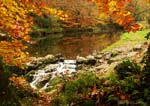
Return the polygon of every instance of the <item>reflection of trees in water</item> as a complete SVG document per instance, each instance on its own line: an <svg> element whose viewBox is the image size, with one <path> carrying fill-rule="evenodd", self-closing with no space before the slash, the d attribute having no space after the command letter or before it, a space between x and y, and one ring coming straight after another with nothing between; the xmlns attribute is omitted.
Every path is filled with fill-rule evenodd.
<svg viewBox="0 0 150 106"><path fill-rule="evenodd" d="M29 47L29 53L30 51L31 55L36 56L45 56L47 54L51 53L55 53L59 51L58 47L57 46L59 45L57 45L60 40L61 40L63 35L55 35L57 36L53 35L52 36L48 36L41 38L34 38L34 41L37 42Z"/></svg>
<svg viewBox="0 0 150 106"><path fill-rule="evenodd" d="M61 53L68 58L73 58L77 56L78 55L85 56L90 54L95 50L101 50L105 47L113 43L117 40L118 40L119 36L117 34L109 33L110 34L92 35L84 35L86 34L78 35L72 35L60 37L54 38L56 37L47 37L38 41L37 44L33 45L31 51L32 54L38 56L43 56L49 53L54 54ZM36 53L37 50L37 55Z"/></svg>

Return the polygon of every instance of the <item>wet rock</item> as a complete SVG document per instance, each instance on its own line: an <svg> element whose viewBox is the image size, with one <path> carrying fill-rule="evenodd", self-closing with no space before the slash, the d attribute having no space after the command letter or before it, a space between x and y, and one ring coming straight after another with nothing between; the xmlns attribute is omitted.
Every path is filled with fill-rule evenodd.
<svg viewBox="0 0 150 106"><path fill-rule="evenodd" d="M84 67L83 64L78 64L77 68L75 69L80 70Z"/></svg>
<svg viewBox="0 0 150 106"><path fill-rule="evenodd" d="M101 54L99 54L95 56L96 59L100 59L104 56Z"/></svg>
<svg viewBox="0 0 150 106"><path fill-rule="evenodd" d="M34 70L33 70L29 72L25 75L25 79L26 78L28 82L31 82L34 76L35 72Z"/></svg>
<svg viewBox="0 0 150 106"><path fill-rule="evenodd" d="M55 59L55 56L50 54L46 56L41 60L41 61L46 64L51 63L56 63L58 61L56 57Z"/></svg>
<svg viewBox="0 0 150 106"><path fill-rule="evenodd" d="M87 61L87 64L94 65L96 64L96 60L94 56L90 55L86 57Z"/></svg>
<svg viewBox="0 0 150 106"><path fill-rule="evenodd" d="M50 54L48 55L44 56L46 57L41 57L35 58L37 57L31 57L30 59L31 61L27 63L26 62L26 66L29 67L25 70L31 71L29 70L34 70L42 66L43 65L48 64L55 63L59 60L56 58L55 57L55 56Z"/></svg>
<svg viewBox="0 0 150 106"><path fill-rule="evenodd" d="M76 57L77 64L83 64L87 63L87 59L85 57L77 56L77 59Z"/></svg>
<svg viewBox="0 0 150 106"><path fill-rule="evenodd" d="M65 57L60 53L59 53L55 55L55 58Z"/></svg>
<svg viewBox="0 0 150 106"><path fill-rule="evenodd" d="M54 57L54 55L48 54L50 55L46 55L45 58L46 59L53 59Z"/></svg>
<svg viewBox="0 0 150 106"><path fill-rule="evenodd" d="M63 62L65 59L65 57L62 57L58 58L58 61Z"/></svg>
<svg viewBox="0 0 150 106"><path fill-rule="evenodd" d="M66 59L65 58L61 53L59 53L55 55L55 57L58 61L62 62Z"/></svg>
<svg viewBox="0 0 150 106"><path fill-rule="evenodd" d="M111 57L115 57L120 54L119 52L115 51L113 51L110 55Z"/></svg>
<svg viewBox="0 0 150 106"><path fill-rule="evenodd" d="M37 88L41 88L45 86L45 85L49 80L48 79L46 80L47 79L40 81L42 82L37 83L36 87L37 85Z"/></svg>

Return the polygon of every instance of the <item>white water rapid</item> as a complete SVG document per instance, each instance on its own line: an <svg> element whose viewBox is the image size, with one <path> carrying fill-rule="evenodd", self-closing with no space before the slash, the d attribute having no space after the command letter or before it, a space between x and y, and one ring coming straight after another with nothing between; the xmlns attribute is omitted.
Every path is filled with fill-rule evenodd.
<svg viewBox="0 0 150 106"><path fill-rule="evenodd" d="M38 89L38 84L43 81L47 81L47 83L41 88L39 89L41 90L45 90L49 84L49 80L51 80L57 76L66 75L70 75L74 72L76 72L76 60L64 60L64 62L60 62L56 64L50 64L45 67L41 69L36 71L33 77L33 80L30 84L30 86L34 89Z"/></svg>

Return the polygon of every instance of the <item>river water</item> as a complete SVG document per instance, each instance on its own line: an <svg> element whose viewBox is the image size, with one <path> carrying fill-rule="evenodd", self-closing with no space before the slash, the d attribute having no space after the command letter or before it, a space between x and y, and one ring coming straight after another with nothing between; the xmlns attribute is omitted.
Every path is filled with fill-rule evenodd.
<svg viewBox="0 0 150 106"><path fill-rule="evenodd" d="M36 56L36 57L40 56L44 56L48 54L57 54L61 53L63 55L67 58L69 59L73 59L77 56L86 56L93 53L93 52L97 50L99 51L103 49L109 45L110 45L119 39L119 34L107 33L103 34L69 34L65 35L61 34L49 35L42 37L34 37L32 41L34 42L29 48L29 52L31 55L32 56Z"/></svg>

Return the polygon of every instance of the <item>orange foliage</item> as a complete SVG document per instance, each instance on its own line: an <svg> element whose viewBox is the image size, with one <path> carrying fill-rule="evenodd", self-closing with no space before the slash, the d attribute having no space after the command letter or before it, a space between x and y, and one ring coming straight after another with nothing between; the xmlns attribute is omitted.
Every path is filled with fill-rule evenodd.
<svg viewBox="0 0 150 106"><path fill-rule="evenodd" d="M112 20L125 28L125 30L130 31L136 32L134 31L138 30L139 26L139 25L134 23L134 18L132 16L131 12L129 12L126 8L126 6L133 0L91 0L93 1L97 4L99 11L100 17L102 16L107 17L111 17Z"/></svg>
<svg viewBox="0 0 150 106"><path fill-rule="evenodd" d="M28 14L33 13L35 13L40 16L40 14L41 16L43 11L48 14L56 15L56 16L60 17L61 20L66 20L69 16L62 11L51 8L50 8L44 3L40 0L0 0L0 20L1 18L0 25L0 33L5 33L6 35L9 39L6 41L0 41L0 55L3 59L4 62L8 64L19 66L21 67L24 62L26 61L28 56L27 53L23 52L24 51L26 47L21 43L26 42L30 42L30 38L29 33L31 31L31 27L33 24L33 18ZM91 0L93 1L97 4L99 11L100 16L111 17L113 21L114 21L120 25L124 26L126 30L135 32L139 27L139 25L138 24L134 24L134 20L131 13L125 8L132 0Z"/></svg>
<svg viewBox="0 0 150 106"><path fill-rule="evenodd" d="M22 44L22 41L24 41L28 42L30 39L28 32L31 31L31 28L30 28L33 23L32 20L32 18L28 16L29 9L28 8L24 8L25 6L26 5L21 2L17 2L14 0L1 0L0 7L0 20L1 18L0 25L0 30L1 32L6 34L6 36L10 39L6 41L1 41L0 44L0 55L2 56L3 60L5 63L14 65L21 66L21 65L26 59L26 53L22 52L26 47L25 48Z"/></svg>
<svg viewBox="0 0 150 106"><path fill-rule="evenodd" d="M22 87L26 85L28 85L28 83L25 78L21 77L13 76L8 79L12 82L12 84L17 87Z"/></svg>
<svg viewBox="0 0 150 106"><path fill-rule="evenodd" d="M42 11L44 11L48 14L52 14L60 17L60 19L65 20L66 17L67 19L67 15L62 11L57 10L50 8L47 7L42 1L43 0L0 0L0 20L1 18L0 25L0 33L5 33L5 36L7 36L8 40L2 41L0 41L0 55L3 59L3 61L7 64L15 65L21 67L26 61L28 57L27 53L24 52L24 51L26 47L21 43L26 42L30 42L30 38L29 33L31 31L31 27L33 24L33 17L30 16L30 13L34 13L40 16L41 14L42 16ZM2 34L0 35L1 37L2 35Z"/></svg>

